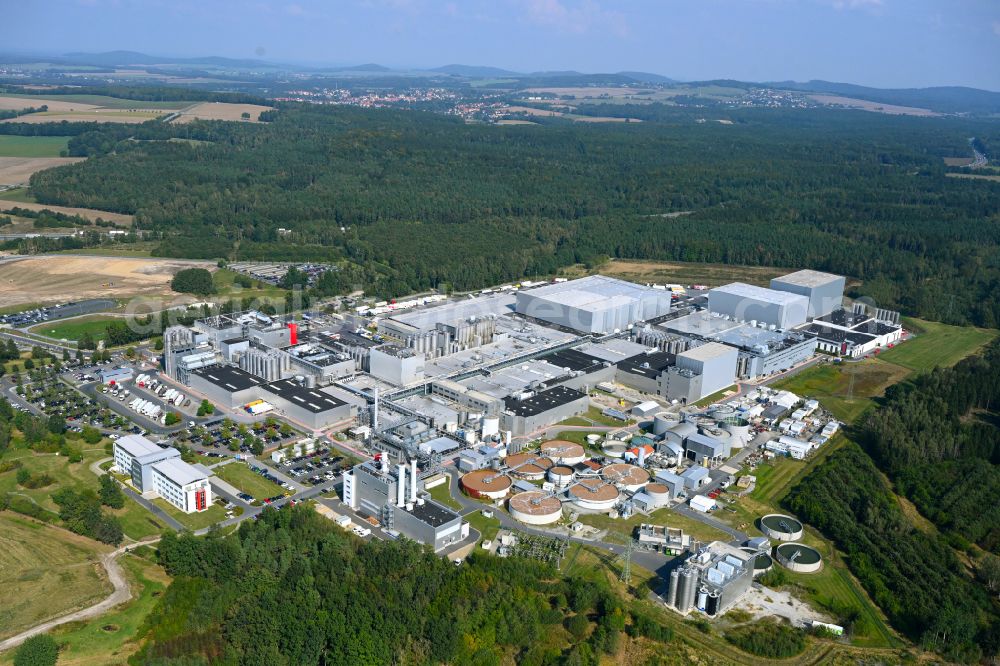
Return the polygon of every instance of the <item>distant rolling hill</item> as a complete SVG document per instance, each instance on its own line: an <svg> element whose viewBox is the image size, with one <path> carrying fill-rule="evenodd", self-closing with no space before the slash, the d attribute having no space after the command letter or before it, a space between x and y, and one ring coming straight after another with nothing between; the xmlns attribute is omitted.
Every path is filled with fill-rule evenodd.
<svg viewBox="0 0 1000 666"><path fill-rule="evenodd" d="M523 74L499 68L487 66L477 66L457 64L450 64L441 67L433 68L427 71L469 78L491 78L502 77L507 78L524 76Z"/></svg>
<svg viewBox="0 0 1000 666"><path fill-rule="evenodd" d="M979 115L1000 114L1000 93L979 89L959 86L895 89L872 88L853 84L815 80L804 83L791 81L762 84L767 86L807 92L833 94L887 104L924 108L941 113L969 113Z"/></svg>

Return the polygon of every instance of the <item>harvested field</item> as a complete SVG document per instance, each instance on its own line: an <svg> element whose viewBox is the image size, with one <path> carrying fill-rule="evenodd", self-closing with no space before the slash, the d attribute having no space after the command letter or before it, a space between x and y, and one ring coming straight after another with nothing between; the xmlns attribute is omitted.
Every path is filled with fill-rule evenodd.
<svg viewBox="0 0 1000 666"><path fill-rule="evenodd" d="M0 157L0 185L13 185L26 184L29 180L31 175L36 172L51 168L81 161L86 158L66 158L54 157L40 158L18 157Z"/></svg>
<svg viewBox="0 0 1000 666"><path fill-rule="evenodd" d="M141 123L165 115L166 111L138 111L95 108L90 110L66 112L55 112L51 111L31 114L7 120L1 122L36 123L45 123L66 121L71 122L104 122L127 123Z"/></svg>
<svg viewBox="0 0 1000 666"><path fill-rule="evenodd" d="M529 88L524 92L531 93L540 93L553 94L559 96L572 96L578 98L598 98L603 96L612 97L619 97L627 95L639 95L650 94L654 92L652 89L644 88L604 87L569 87L565 88L557 87L543 87L541 88Z"/></svg>
<svg viewBox="0 0 1000 666"><path fill-rule="evenodd" d="M94 221L98 218L121 225L131 225L133 220L132 215L82 208L60 206L45 204L19 202L15 200L8 201L0 200L0 212L16 207L35 211L48 210L64 213L70 215L77 215Z"/></svg>
<svg viewBox="0 0 1000 666"><path fill-rule="evenodd" d="M943 160L946 166L961 167L968 166L974 163L974 157L944 157Z"/></svg>
<svg viewBox="0 0 1000 666"><path fill-rule="evenodd" d="M258 117L261 112L272 110L271 107L249 104L238 104L211 102L207 102L192 106L181 111L178 117L172 121L176 123L186 123L197 119L208 120L225 120L249 122L259 122ZM250 120L244 120L241 116L245 112L250 114Z"/></svg>
<svg viewBox="0 0 1000 666"><path fill-rule="evenodd" d="M561 112L544 109L539 109L531 107L517 106L511 106L507 108L507 112L512 113L523 113L530 116L551 117L562 117L565 115Z"/></svg>
<svg viewBox="0 0 1000 666"><path fill-rule="evenodd" d="M10 96L0 96L0 110L12 110L19 111L26 108L33 107L37 108L44 105L48 107L49 112L59 112L86 111L98 108L96 105L72 101L59 101L39 98Z"/></svg>
<svg viewBox="0 0 1000 666"><path fill-rule="evenodd" d="M197 266L214 269L214 262L73 255L8 259L0 264L0 307L24 303L77 301L89 298L123 298L135 296L160 297L173 294L169 285L173 275L183 268Z"/></svg>
<svg viewBox="0 0 1000 666"><path fill-rule="evenodd" d="M840 96L821 94L808 95L811 100L824 105L834 105L893 115L932 116L941 115L928 109L887 104Z"/></svg>
<svg viewBox="0 0 1000 666"><path fill-rule="evenodd" d="M611 122L620 123L624 122L635 123L642 122L640 119L634 118L594 116L573 115L572 119L577 122L592 123L598 123Z"/></svg>
<svg viewBox="0 0 1000 666"><path fill-rule="evenodd" d="M537 125L537 123L530 121L526 120L510 119L504 119L497 121L497 125Z"/></svg>

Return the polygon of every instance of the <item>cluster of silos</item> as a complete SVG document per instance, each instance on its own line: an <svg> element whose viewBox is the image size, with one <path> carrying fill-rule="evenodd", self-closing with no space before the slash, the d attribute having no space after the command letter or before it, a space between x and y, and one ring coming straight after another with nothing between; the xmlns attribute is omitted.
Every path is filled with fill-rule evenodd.
<svg viewBox="0 0 1000 666"><path fill-rule="evenodd" d="M697 597L698 573L693 567L684 566L671 570L666 600L667 604L675 608L678 612L687 613L695 606Z"/></svg>

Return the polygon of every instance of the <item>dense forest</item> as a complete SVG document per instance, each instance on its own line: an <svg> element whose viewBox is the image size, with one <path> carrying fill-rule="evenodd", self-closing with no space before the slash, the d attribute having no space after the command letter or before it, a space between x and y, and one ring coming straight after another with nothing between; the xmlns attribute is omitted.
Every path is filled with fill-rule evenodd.
<svg viewBox="0 0 1000 666"><path fill-rule="evenodd" d="M627 109L647 122L597 125L552 121L537 127L469 125L448 117L416 112L284 105L263 124L211 123L74 128L70 154L95 156L88 161L34 174L30 187L40 202L135 213L137 226L169 234L156 252L169 256L342 261L365 267L368 292L394 296L446 285L461 289L556 272L561 267L602 256L825 269L862 279L861 291L885 307L953 323L1000 325L1000 187L995 182L948 178L942 157L968 154L970 135L990 146L1000 145L1000 123L967 119L894 117L840 110L726 110L731 125L699 121L699 109L673 109L660 105ZM2 131L18 132L18 124L5 123ZM694 211L682 217L663 217L678 211Z"/></svg>
<svg viewBox="0 0 1000 666"><path fill-rule="evenodd" d="M235 535L203 538L167 533L159 545L159 558L174 580L146 623L149 638L133 664L213 663L279 666L286 664L536 664L597 664L600 655L616 653L624 631L662 642L671 640L670 630L644 616L633 616L604 580L562 578L547 564L519 558L504 559L475 554L459 568L412 542L358 541L306 506L266 511L258 521L244 521Z"/></svg>
<svg viewBox="0 0 1000 666"><path fill-rule="evenodd" d="M917 530L908 520L870 457L853 442L835 452L793 488L785 501L786 507L829 537L845 555L849 567L896 628L926 649L937 651L953 661L974 662L987 655L996 655L1000 646L1000 620L995 603L984 588L972 581L947 543L935 535Z"/></svg>
<svg viewBox="0 0 1000 666"><path fill-rule="evenodd" d="M967 540L995 553L1000 553L1000 505L996 500L1000 492L1000 344L993 343L982 356L971 356L952 368L940 369L888 389L883 406L869 416L863 426L862 441L868 450L905 496L943 531L952 536L956 546L965 546Z"/></svg>
<svg viewBox="0 0 1000 666"><path fill-rule="evenodd" d="M939 369L888 389L885 398L860 427L858 438L864 447L851 443L835 452L791 490L784 504L833 540L846 555L849 566L896 628L913 640L956 661L975 661L985 656L995 657L1000 649L1000 609L996 592L1000 590L1000 561L995 554L1000 548L1000 517L996 497L1000 489L1000 432L997 409L1000 404L1000 343L993 342L982 356L973 356L948 369ZM937 528L918 530L902 510L882 472ZM953 548L967 552L969 564L964 566Z"/></svg>

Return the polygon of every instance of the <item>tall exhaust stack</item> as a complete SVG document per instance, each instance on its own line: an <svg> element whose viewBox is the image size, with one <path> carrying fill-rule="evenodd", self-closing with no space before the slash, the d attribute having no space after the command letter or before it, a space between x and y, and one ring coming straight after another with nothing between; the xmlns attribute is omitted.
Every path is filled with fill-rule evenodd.
<svg viewBox="0 0 1000 666"><path fill-rule="evenodd" d="M410 494L410 502L414 503L417 501L418 479L417 461L415 459L410 462L411 477Z"/></svg>
<svg viewBox="0 0 1000 666"><path fill-rule="evenodd" d="M641 467L645 467L646 451L645 445L640 445L638 453L638 465Z"/></svg>
<svg viewBox="0 0 1000 666"><path fill-rule="evenodd" d="M374 402L372 420L372 431L373 437L378 429L378 420L379 398L379 391L378 387L374 387Z"/></svg>
<svg viewBox="0 0 1000 666"><path fill-rule="evenodd" d="M406 503L405 487L406 483L406 463L399 463L397 469L397 507L404 507Z"/></svg>
<svg viewBox="0 0 1000 666"><path fill-rule="evenodd" d="M381 470L383 474L388 474L389 470L389 455L387 451L382 451L380 459L381 465Z"/></svg>

